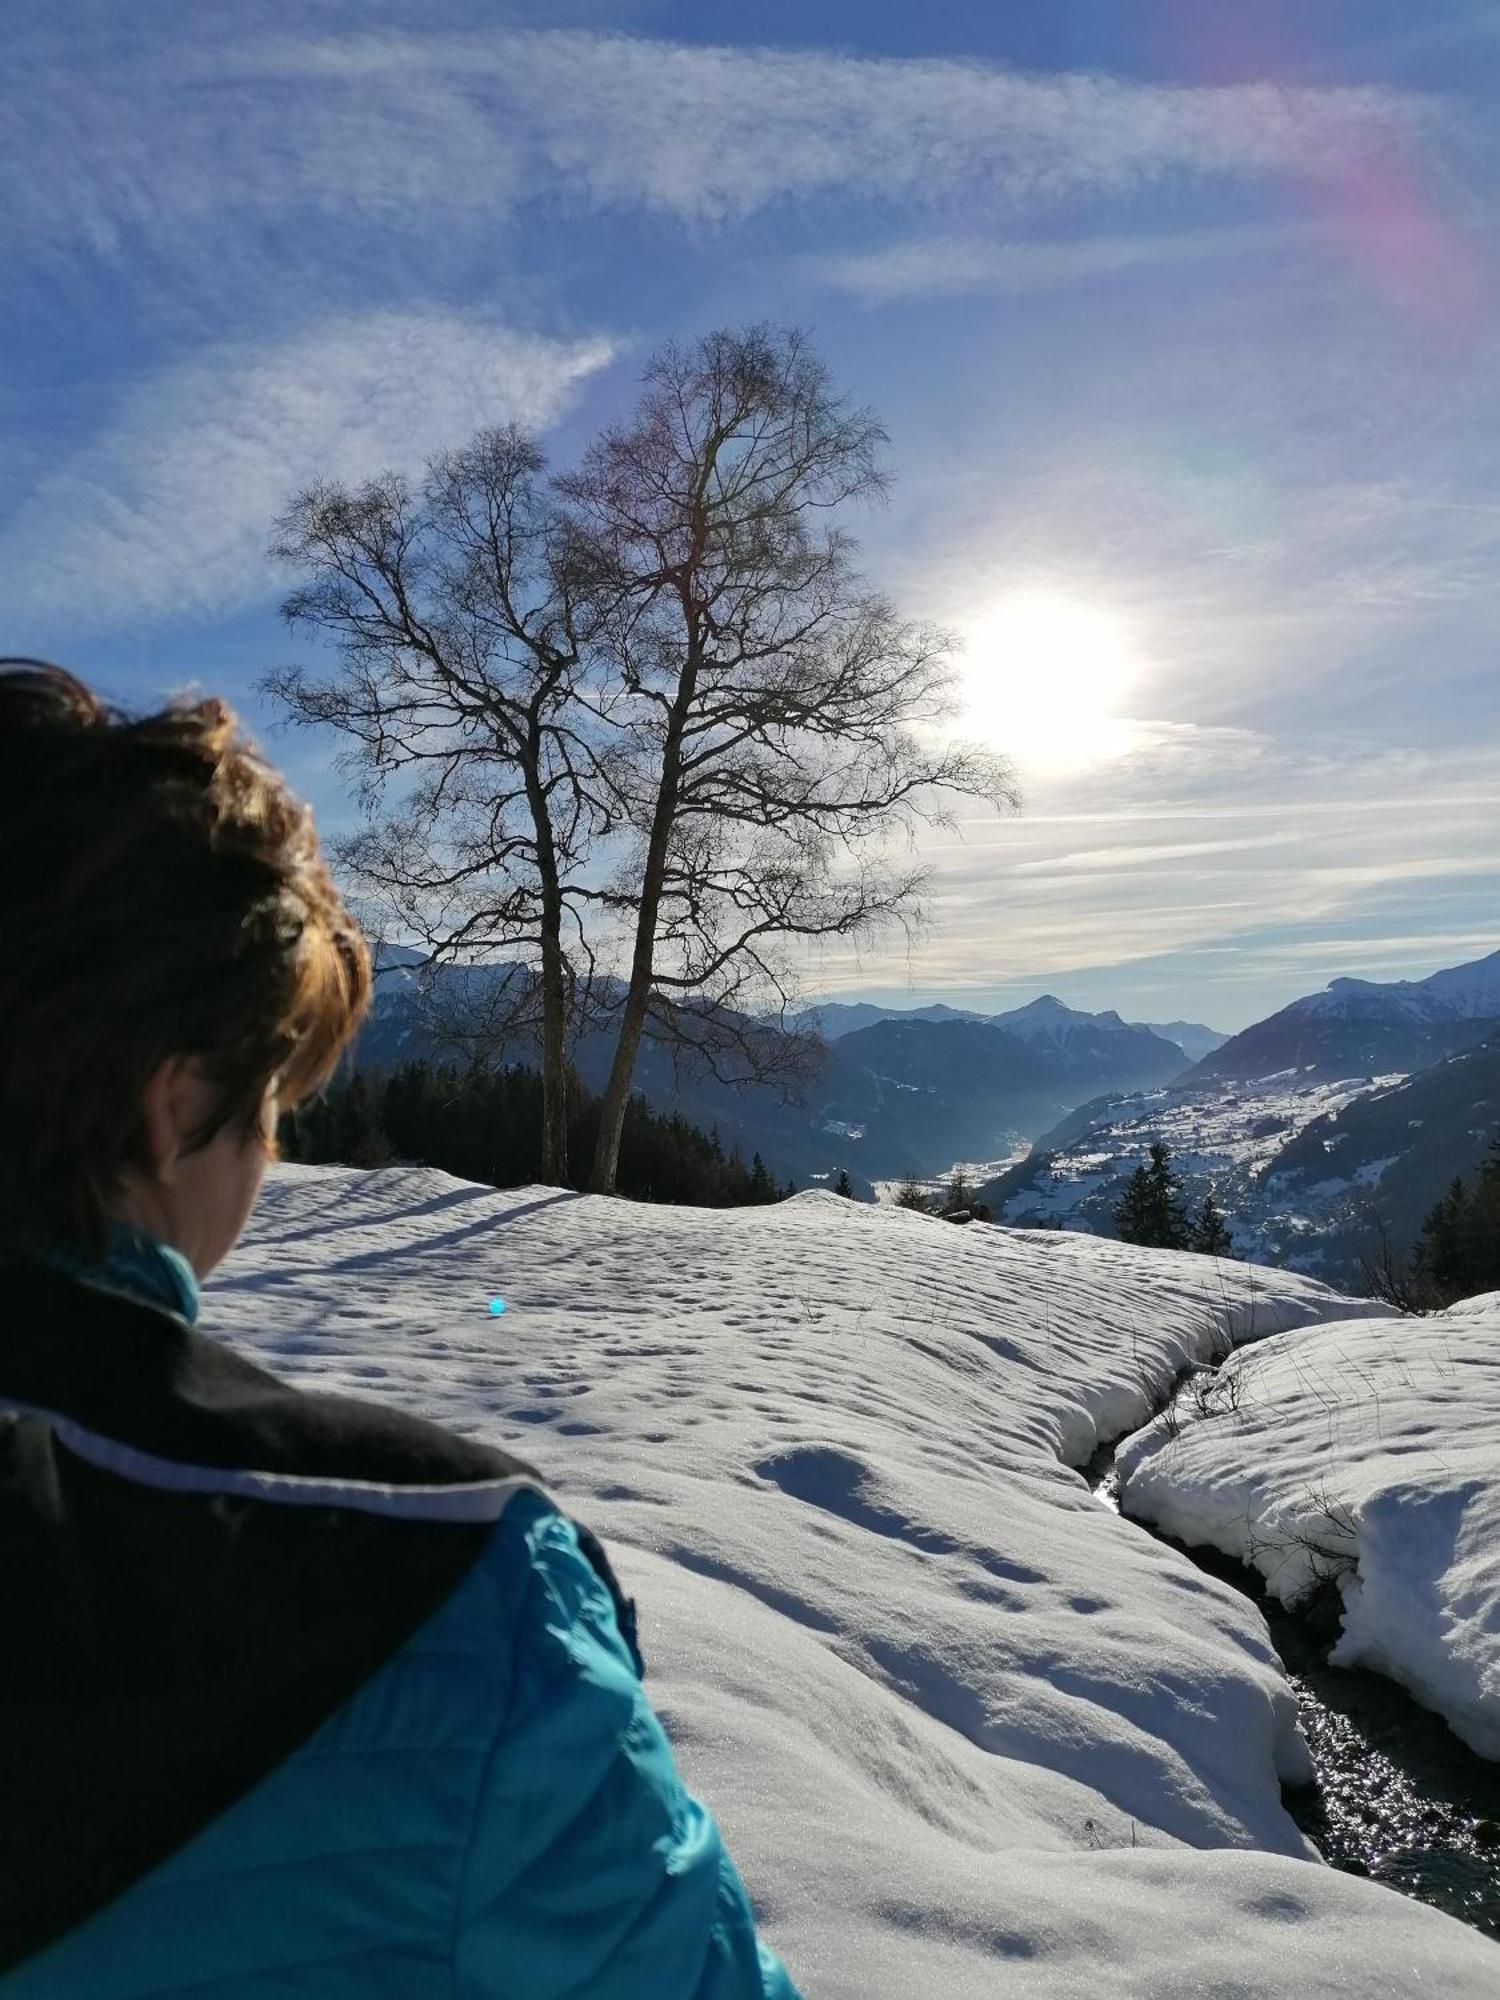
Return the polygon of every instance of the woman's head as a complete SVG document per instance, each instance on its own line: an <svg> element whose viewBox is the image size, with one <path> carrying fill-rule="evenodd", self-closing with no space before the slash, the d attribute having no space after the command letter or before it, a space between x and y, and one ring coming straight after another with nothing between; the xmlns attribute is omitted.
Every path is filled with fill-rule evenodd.
<svg viewBox="0 0 1500 2000"><path fill-rule="evenodd" d="M368 1010L372 985L368 945L341 900L319 850L312 814L246 738L232 710L219 700L182 701L133 720L58 667L0 662L0 1102L0 1230L102 1255L111 1216L134 1222L176 1243L203 1276L228 1251L244 1223L275 1145L276 1118L323 1087Z"/></svg>

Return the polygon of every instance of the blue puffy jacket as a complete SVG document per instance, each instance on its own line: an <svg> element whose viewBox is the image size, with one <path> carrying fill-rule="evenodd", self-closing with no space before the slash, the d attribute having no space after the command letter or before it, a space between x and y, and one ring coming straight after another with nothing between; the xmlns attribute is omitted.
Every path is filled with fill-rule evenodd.
<svg viewBox="0 0 1500 2000"><path fill-rule="evenodd" d="M32 1264L0 1271L9 1317L0 1346L0 1572L24 1609L0 1679L0 1736L9 1740L0 1933L11 1945L0 2000L140 2000L169 1995L445 1996L447 2000L797 2000L789 1977L756 1935L745 1892L710 1813L685 1790L636 1670L631 1616L606 1561L524 1468L438 1427L357 1400L303 1394L193 1330L192 1272L151 1239L117 1237L110 1273Z"/></svg>

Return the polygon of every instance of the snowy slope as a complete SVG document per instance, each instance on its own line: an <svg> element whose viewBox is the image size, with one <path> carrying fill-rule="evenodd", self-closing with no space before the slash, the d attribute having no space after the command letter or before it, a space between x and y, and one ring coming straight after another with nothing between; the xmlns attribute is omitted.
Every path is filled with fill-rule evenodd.
<svg viewBox="0 0 1500 2000"><path fill-rule="evenodd" d="M247 1233L205 1289L202 1327L303 1384L393 1401L519 1449L548 1473L562 1502L602 1533L639 1604L649 1687L691 1781L719 1814L764 1928L813 2000L979 2000L979 1996L1149 1996L1494 1995L1500 1970L1496 1947L1448 1918L1319 1864L1280 1805L1277 1780L1308 1774L1293 1700L1253 1607L1093 1499L1076 1471L1097 1440L1143 1419L1151 1396L1226 1323L1243 1338L1354 1311L1308 1279L1078 1237L954 1226L813 1192L769 1209L653 1208L537 1187L500 1192L417 1167L376 1172L277 1164Z"/></svg>
<svg viewBox="0 0 1500 2000"><path fill-rule="evenodd" d="M998 1220L1017 1225L1044 1222L1111 1234L1113 1212L1135 1167L1143 1162L1153 1139L1167 1142L1191 1209L1210 1191L1228 1216L1237 1254L1320 1271L1331 1218L1369 1185L1371 1174L1351 1167L1345 1174L1331 1146L1319 1171L1314 1163L1294 1180L1275 1173L1294 1137L1320 1121L1331 1131L1348 1106L1402 1081L1399 1077L1316 1082L1296 1072L1265 1078L1254 1086L1227 1082L1178 1085L1095 1101L1038 1141L1030 1156L979 1190Z"/></svg>
<svg viewBox="0 0 1500 2000"><path fill-rule="evenodd" d="M1263 1175L1263 1192L1276 1205L1290 1210L1304 1204L1310 1213L1336 1209L1339 1188L1358 1198L1358 1208L1345 1232L1353 1256L1367 1243L1373 1251L1376 1232L1367 1219L1372 1212L1384 1222L1398 1251L1404 1255L1415 1239L1423 1218L1457 1175L1472 1175L1500 1129L1500 1035L1493 1035L1483 1044L1386 1088L1372 1090L1291 1135ZM1333 1275L1337 1245L1329 1241L1330 1260L1318 1266L1317 1275Z"/></svg>
<svg viewBox="0 0 1500 2000"><path fill-rule="evenodd" d="M1335 1664L1368 1666L1399 1680L1481 1754L1500 1759L1500 1293L1426 1317L1348 1322L1283 1336L1233 1358L1205 1416L1181 1398L1182 1432L1158 1419L1118 1453L1124 1506L1189 1544L1206 1542L1255 1564L1275 1596L1293 1606L1324 1576L1335 1576L1344 1601L1342 1636L1330 1657Z"/></svg>

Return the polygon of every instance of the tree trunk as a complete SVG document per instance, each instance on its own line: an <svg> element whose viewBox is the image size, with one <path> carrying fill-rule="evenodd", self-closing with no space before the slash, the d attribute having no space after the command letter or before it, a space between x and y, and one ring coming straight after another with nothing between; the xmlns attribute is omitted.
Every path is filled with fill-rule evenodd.
<svg viewBox="0 0 1500 2000"><path fill-rule="evenodd" d="M659 906L672 827L676 817L681 776L681 734L690 704L697 672L687 667L664 742L662 774L643 875L631 971L616 1049L601 1106L599 1127L588 1192L614 1194L623 1125L650 996Z"/></svg>
<svg viewBox="0 0 1500 2000"><path fill-rule="evenodd" d="M543 1029L542 1038L542 1140L541 1179L546 1186L568 1186L568 1143L565 994L561 937L562 901L550 817L540 781L538 731L533 717L526 781L537 842L537 859L542 901L541 937Z"/></svg>
<svg viewBox="0 0 1500 2000"><path fill-rule="evenodd" d="M568 1186L568 1132L565 1045L564 991L560 939L551 924L550 917L542 940L543 1031L542 1072L542 1149L541 1178L545 1185L556 1187Z"/></svg>

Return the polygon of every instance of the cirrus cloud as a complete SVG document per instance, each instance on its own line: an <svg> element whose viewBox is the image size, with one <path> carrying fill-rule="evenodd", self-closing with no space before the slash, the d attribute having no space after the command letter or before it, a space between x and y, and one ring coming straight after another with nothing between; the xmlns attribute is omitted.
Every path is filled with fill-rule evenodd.
<svg viewBox="0 0 1500 2000"><path fill-rule="evenodd" d="M96 631L165 614L197 618L236 608L270 585L265 547L271 522L295 490L322 476L354 481L385 469L414 470L434 449L463 442L481 425L512 419L539 428L558 417L583 379L607 363L614 349L602 337L566 342L515 332L476 315L376 312L328 321L278 343L226 342L202 351L129 393L99 434L45 476L0 531L0 577L11 618L53 631Z"/></svg>
<svg viewBox="0 0 1500 2000"><path fill-rule="evenodd" d="M9 194L0 236L53 257L77 248L112 257L144 245L196 238L228 216L272 226L291 211L386 232L427 229L435 212L484 226L518 202L561 195L607 209L638 208L701 224L722 223L791 197L830 196L1011 212L1082 195L1126 195L1157 182L1205 177L1322 179L1433 134L1447 116L1432 99L1386 87L1165 86L1087 73L1027 74L984 61L863 57L833 52L696 45L579 30L297 31L276 14L268 33L202 11L177 15L170 38L121 21L87 57L49 38L19 39L7 56L12 115L0 118L0 162Z"/></svg>

